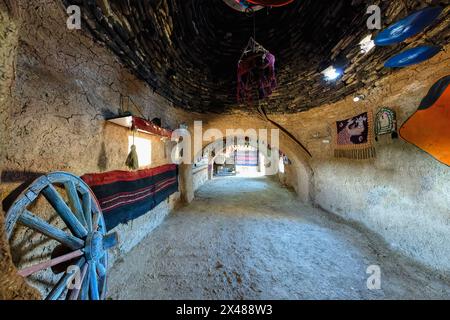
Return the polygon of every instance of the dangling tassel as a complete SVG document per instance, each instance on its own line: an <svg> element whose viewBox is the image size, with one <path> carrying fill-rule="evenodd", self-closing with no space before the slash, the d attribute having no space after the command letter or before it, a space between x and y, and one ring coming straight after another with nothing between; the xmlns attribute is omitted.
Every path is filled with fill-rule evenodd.
<svg viewBox="0 0 450 320"><path fill-rule="evenodd" d="M132 128L133 132L133 145L131 146L131 150L126 160L126 163L127 167L133 170L135 170L139 169L139 165L138 156L135 144L135 132L134 128Z"/></svg>

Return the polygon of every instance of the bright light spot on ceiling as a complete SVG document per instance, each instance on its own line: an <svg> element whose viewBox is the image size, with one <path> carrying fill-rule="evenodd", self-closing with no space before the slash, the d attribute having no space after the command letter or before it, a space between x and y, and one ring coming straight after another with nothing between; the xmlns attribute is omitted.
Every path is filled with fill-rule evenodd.
<svg viewBox="0 0 450 320"><path fill-rule="evenodd" d="M333 81L337 79L342 75L342 71L337 69L333 66L331 66L329 67L323 71L322 72L322 73L327 81Z"/></svg>
<svg viewBox="0 0 450 320"><path fill-rule="evenodd" d="M369 52L374 48L375 48L375 43L373 39L372 41L372 35L367 35L359 44L361 49L361 53L365 54Z"/></svg>

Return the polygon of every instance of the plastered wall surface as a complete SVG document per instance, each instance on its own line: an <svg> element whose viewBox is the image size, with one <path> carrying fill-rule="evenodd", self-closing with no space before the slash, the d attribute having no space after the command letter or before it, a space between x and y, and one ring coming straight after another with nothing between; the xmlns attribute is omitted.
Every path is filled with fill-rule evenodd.
<svg viewBox="0 0 450 320"><path fill-rule="evenodd" d="M68 30L66 26L67 15L58 0L20 1L14 2L15 10L13 17L9 18L2 11L1 32L2 42L0 58L2 75L1 110L1 176L0 193L2 201L23 182L41 173L56 171L66 171L79 175L116 170L127 170L125 163L128 152L130 130L104 121L105 117L117 114L119 109L151 119L155 117L161 118L163 126L174 128L181 122L190 121L190 115L176 108L124 68L116 57L100 44L95 42L82 30ZM120 243L111 257L112 262L128 251L141 239L162 222L163 218L174 208L181 194L176 193L150 213L129 224L118 227ZM11 251L15 265L24 266L47 258L55 244L29 235L23 235L20 230L15 237ZM170 162L171 142L163 142L160 138L146 135L152 145L152 162L150 167L156 167ZM34 213L48 220L55 219L54 213L43 206L33 207ZM33 282L38 288L43 282L56 280L50 275L45 275ZM7 208L3 206L2 220ZM25 244L19 239L28 239ZM4 248L8 250L5 239ZM15 28L10 27L15 22Z"/></svg>
<svg viewBox="0 0 450 320"><path fill-rule="evenodd" d="M14 19L14 9L3 2L0 2L0 101L0 105L4 108L9 107L11 103L11 92L15 75L14 73L18 42L18 38L19 22ZM4 215L0 213L0 300L7 299L35 299L40 298L39 292L27 286L22 277L18 276L14 267L4 229ZM0 167L4 166L4 151L6 147L5 130L6 122L2 111L0 114Z"/></svg>
<svg viewBox="0 0 450 320"><path fill-rule="evenodd" d="M313 158L310 162L313 172L312 187L313 202L324 209L347 219L357 221L383 237L393 249L430 267L448 273L450 269L450 244L447 240L450 235L450 168L442 164L426 153L401 139L393 140L389 137L381 137L375 144L377 155L375 159L365 161L351 160L340 160L333 158L333 142L331 136L335 121L344 119L368 110L375 112L382 106L392 107L397 112L399 128L416 109L432 85L441 78L450 74L450 56L447 45L446 50L427 62L397 72L387 79L378 83L376 87L362 93L366 95L366 100L356 104L350 97L338 103L321 107L304 113L288 116L273 117L285 126L303 142L313 154ZM329 145L322 140L330 140Z"/></svg>
<svg viewBox="0 0 450 320"><path fill-rule="evenodd" d="M315 163L313 167L315 172L315 199L317 205L342 217L360 222L383 237L393 249L413 258L422 263L445 272L450 270L450 247L447 240L450 234L450 172L449 168L403 142L399 141L387 146L377 147L378 156L376 160L370 163L356 165L350 161L325 161Z"/></svg>
<svg viewBox="0 0 450 320"><path fill-rule="evenodd" d="M194 191L198 190L200 187L208 181L208 166L206 165L207 166L196 167L198 168L193 168L193 187Z"/></svg>

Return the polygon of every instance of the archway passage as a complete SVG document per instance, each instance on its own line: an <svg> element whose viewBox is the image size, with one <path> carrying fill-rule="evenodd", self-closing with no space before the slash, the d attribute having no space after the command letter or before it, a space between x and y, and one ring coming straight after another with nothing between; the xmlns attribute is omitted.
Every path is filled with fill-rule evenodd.
<svg viewBox="0 0 450 320"><path fill-rule="evenodd" d="M164 223L130 252L122 262L117 262L111 271L109 295L113 299L344 299L429 298L449 297L450 286L440 281L431 273L405 260L401 260L369 233L357 230L352 226L330 218L329 214L300 203L293 192L282 187L270 178L257 178L218 178L204 185L197 191L196 198L191 204L180 209L166 219ZM374 270L381 265L381 290L368 290L367 283L369 276L366 272Z"/></svg>
<svg viewBox="0 0 450 320"><path fill-rule="evenodd" d="M213 177L229 177L233 176L240 177L250 177L265 176L265 165L264 156L257 148L249 146L233 146L225 149L213 158L212 171Z"/></svg>

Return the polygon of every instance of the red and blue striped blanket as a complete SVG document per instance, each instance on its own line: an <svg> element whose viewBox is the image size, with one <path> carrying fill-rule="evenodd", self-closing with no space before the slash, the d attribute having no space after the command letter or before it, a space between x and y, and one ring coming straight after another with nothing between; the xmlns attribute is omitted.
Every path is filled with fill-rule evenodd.
<svg viewBox="0 0 450 320"><path fill-rule="evenodd" d="M107 229L111 230L119 224L124 223L137 218L147 213L174 193L178 191L178 169L177 165L170 164L154 168L131 172L127 171L114 171L96 174L87 174L81 177L90 187L96 196L103 213Z"/></svg>

